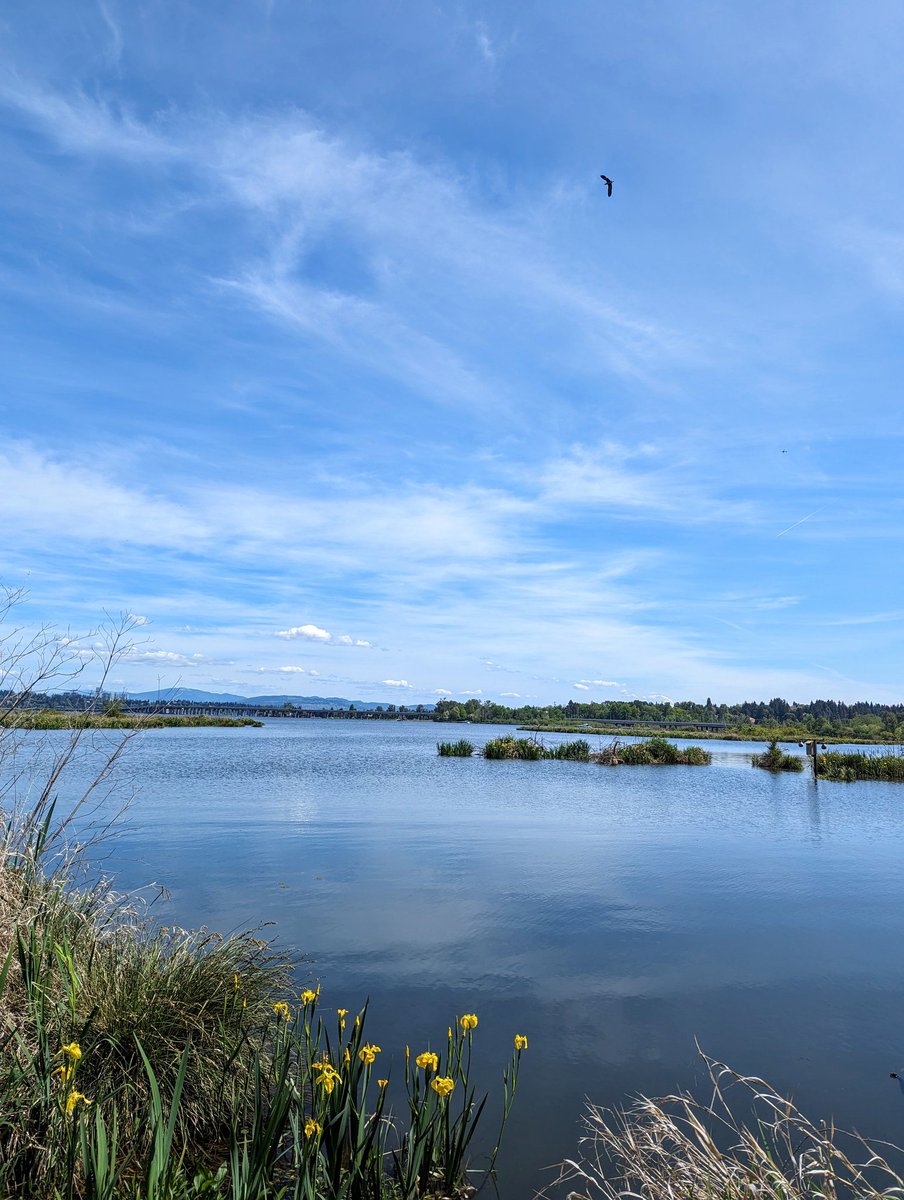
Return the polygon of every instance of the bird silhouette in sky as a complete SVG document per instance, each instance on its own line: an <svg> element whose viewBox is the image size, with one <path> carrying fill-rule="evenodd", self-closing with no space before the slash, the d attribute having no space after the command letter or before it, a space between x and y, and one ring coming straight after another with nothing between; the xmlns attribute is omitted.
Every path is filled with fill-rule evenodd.
<svg viewBox="0 0 904 1200"><path fill-rule="evenodd" d="M613 188L613 184L612 180L608 177L604 175L600 175L600 178L603 180L607 187L607 195L611 197Z"/></svg>

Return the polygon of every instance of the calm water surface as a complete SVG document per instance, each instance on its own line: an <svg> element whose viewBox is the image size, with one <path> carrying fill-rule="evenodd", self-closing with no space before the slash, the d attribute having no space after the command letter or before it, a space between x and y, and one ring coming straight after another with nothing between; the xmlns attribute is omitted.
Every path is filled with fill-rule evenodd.
<svg viewBox="0 0 904 1200"><path fill-rule="evenodd" d="M463 734L480 746L500 728L301 720L269 722L264 729L148 731L133 743L122 770L140 789L110 860L123 887L164 883L172 896L161 919L227 931L275 919L277 937L307 956L298 974L321 982L324 1006L354 1008L370 996L369 1031L400 1072L400 1048L440 1044L454 1014L476 1010L484 1084L493 1088L517 1031L531 1038L499 1172L502 1200L528 1197L551 1176L542 1169L575 1151L584 1098L615 1105L637 1093L662 1094L701 1080L695 1037L706 1052L788 1090L809 1112L877 1136L904 1141L904 1099L887 1073L904 1064L904 786L878 783L834 784L752 770L744 753L761 747L712 742L712 768L606 768L584 764L438 759L436 739Z"/></svg>

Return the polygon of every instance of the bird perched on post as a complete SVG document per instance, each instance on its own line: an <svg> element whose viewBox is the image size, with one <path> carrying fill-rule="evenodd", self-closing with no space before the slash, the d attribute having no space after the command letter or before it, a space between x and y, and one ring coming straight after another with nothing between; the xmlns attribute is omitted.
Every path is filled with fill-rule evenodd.
<svg viewBox="0 0 904 1200"><path fill-rule="evenodd" d="M612 180L608 177L604 175L600 175L600 178L603 180L607 187L607 195L611 197L613 188L613 184Z"/></svg>

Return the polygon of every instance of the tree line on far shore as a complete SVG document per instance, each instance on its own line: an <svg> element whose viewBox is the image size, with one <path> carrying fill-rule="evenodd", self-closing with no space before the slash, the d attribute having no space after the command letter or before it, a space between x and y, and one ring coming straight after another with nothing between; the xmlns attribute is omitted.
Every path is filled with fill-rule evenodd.
<svg viewBox="0 0 904 1200"><path fill-rule="evenodd" d="M676 724L721 723L739 729L754 727L786 728L820 737L848 735L859 739L904 740L904 704L891 705L868 702L849 703L832 700L819 700L797 704L777 697L769 701L747 701L737 704L716 704L709 698L704 704L688 700L678 702L638 700L588 701L569 700L566 704L508 706L475 698L462 703L445 699L436 703L434 717L439 721L506 722L528 725L552 725L569 721L630 722L640 725L663 722Z"/></svg>

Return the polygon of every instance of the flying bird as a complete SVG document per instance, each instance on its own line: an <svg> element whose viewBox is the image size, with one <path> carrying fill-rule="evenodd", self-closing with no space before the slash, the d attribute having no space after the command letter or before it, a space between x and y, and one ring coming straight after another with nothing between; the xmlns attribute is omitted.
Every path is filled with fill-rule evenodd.
<svg viewBox="0 0 904 1200"><path fill-rule="evenodd" d="M600 178L603 180L607 187L607 195L611 197L613 188L613 184L612 180L608 177L604 175L600 175Z"/></svg>

